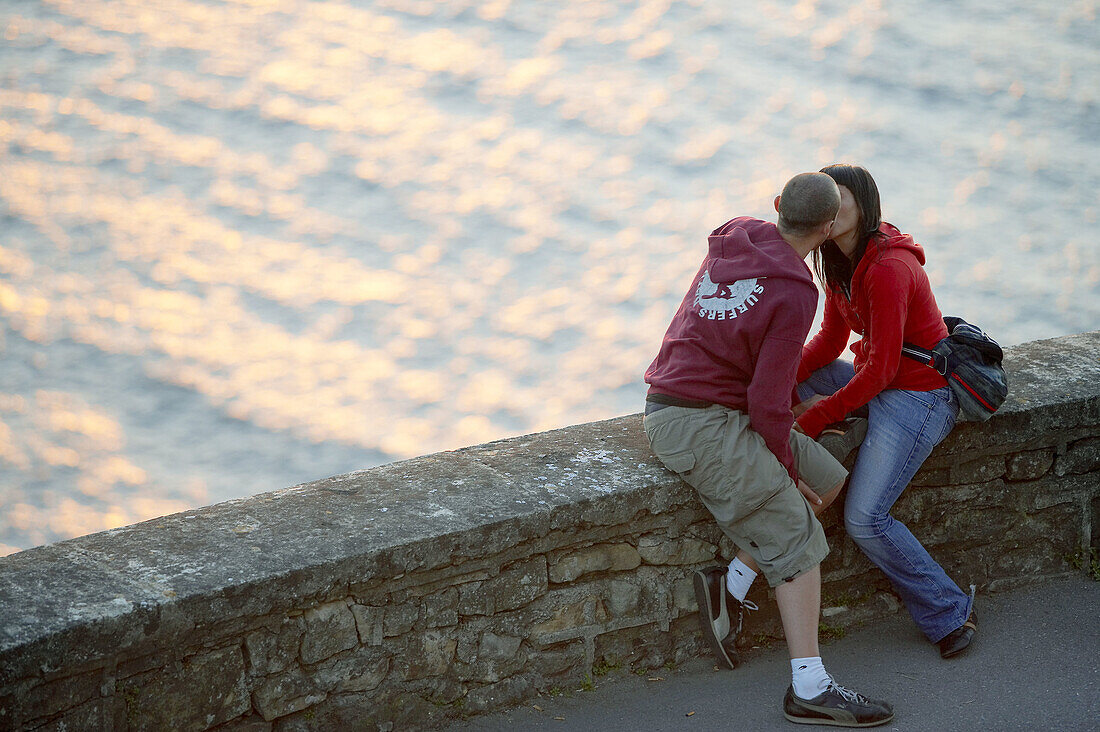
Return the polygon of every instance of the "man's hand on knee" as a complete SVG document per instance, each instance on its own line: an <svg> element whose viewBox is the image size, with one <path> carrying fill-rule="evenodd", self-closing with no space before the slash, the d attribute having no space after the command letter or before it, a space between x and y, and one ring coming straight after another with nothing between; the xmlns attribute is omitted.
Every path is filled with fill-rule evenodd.
<svg viewBox="0 0 1100 732"><path fill-rule="evenodd" d="M797 487L806 499L812 505L819 505L823 502L821 498L811 487L801 480L797 480Z"/></svg>

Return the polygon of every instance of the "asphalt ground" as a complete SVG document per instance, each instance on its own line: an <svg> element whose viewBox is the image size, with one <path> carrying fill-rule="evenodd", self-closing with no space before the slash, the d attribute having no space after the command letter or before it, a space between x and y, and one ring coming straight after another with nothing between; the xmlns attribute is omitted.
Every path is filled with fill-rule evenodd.
<svg viewBox="0 0 1100 732"><path fill-rule="evenodd" d="M861 693L891 702L896 717L878 730L1100 730L1100 585L1083 574L1017 590L976 596L979 630L965 654L943 661L904 612L867 626L821 647L825 666L838 682ZM469 719L447 727L450 732L532 731L599 732L708 732L712 730L794 730L810 728L784 720L781 701L791 677L785 646L755 652L733 671L717 671L709 659L695 659L674 669L642 677L621 670L596 679L595 688L540 697L510 710Z"/></svg>

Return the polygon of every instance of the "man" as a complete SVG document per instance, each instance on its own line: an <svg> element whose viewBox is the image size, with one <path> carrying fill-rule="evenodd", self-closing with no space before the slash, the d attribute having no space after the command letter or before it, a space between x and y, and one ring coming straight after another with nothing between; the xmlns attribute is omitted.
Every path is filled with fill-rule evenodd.
<svg viewBox="0 0 1100 732"><path fill-rule="evenodd" d="M829 550L815 512L828 506L841 489L847 472L824 448L793 428L791 407L800 355L816 309L818 295L804 258L827 239L840 206L840 193L832 179L821 173L804 173L789 180L775 202L777 225L748 217L732 219L709 235L709 251L665 335L659 353L644 376L649 386L644 424L652 449L663 464L693 486L722 529L741 551L729 566L696 573L695 582L705 636L723 667L736 666L734 642L741 625L745 595L759 570L774 589L791 658L792 682L784 700L784 715L793 722L867 727L888 722L894 715L888 703L871 700L836 684L825 670L819 654L820 563Z"/></svg>

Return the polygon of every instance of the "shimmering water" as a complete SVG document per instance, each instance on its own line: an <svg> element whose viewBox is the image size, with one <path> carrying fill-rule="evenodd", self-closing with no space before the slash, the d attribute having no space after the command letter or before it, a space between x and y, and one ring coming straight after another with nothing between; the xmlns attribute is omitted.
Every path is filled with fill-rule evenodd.
<svg viewBox="0 0 1100 732"><path fill-rule="evenodd" d="M1100 184L1100 44L1095 1L827 2L392 0L373 2L0 0L0 553L406 457L640 410L642 375L704 249L706 233L732 215L770 216L770 200L789 175L836 161L861 162L878 178L887 218L925 244L942 309L976 320L1006 344L1100 328L1100 248L1095 235Z"/></svg>

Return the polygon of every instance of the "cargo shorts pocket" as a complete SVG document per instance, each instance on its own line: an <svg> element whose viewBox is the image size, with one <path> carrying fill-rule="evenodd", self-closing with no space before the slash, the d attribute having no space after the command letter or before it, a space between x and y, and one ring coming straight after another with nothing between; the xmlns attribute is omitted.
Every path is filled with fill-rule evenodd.
<svg viewBox="0 0 1100 732"><path fill-rule="evenodd" d="M686 450L658 456L662 463L670 470L682 476L690 473L695 466L696 460L694 453L690 450Z"/></svg>
<svg viewBox="0 0 1100 732"><path fill-rule="evenodd" d="M734 524L732 533L739 535L742 540L738 542L759 564L772 562L789 550L790 545L788 533L798 533L794 528L799 523L800 513L797 508L791 506L789 496L781 491L770 496Z"/></svg>

